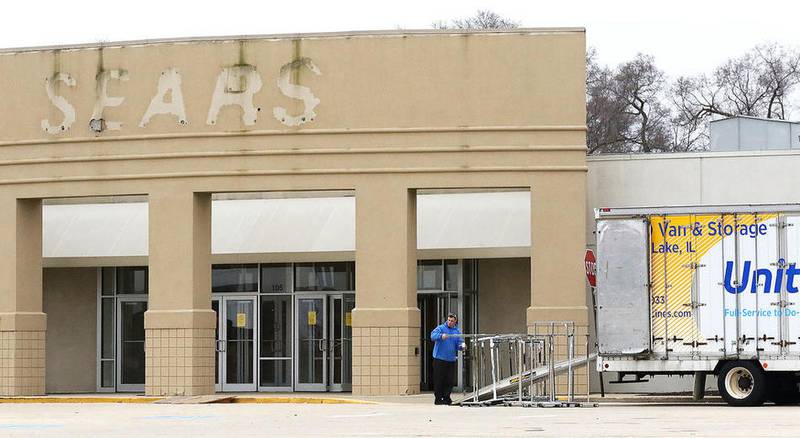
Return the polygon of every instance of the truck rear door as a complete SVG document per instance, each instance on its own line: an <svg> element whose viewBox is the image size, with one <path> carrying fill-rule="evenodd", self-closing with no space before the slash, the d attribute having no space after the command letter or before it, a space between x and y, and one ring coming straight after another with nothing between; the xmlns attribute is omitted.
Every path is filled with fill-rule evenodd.
<svg viewBox="0 0 800 438"><path fill-rule="evenodd" d="M602 219L597 222L597 323L598 347L600 355L635 355L649 352L651 344L649 294L649 224L643 217L630 219Z"/></svg>

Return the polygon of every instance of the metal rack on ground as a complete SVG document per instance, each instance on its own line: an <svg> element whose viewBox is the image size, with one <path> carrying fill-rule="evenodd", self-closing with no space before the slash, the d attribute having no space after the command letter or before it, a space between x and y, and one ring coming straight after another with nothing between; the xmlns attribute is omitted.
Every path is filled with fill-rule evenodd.
<svg viewBox="0 0 800 438"><path fill-rule="evenodd" d="M591 405L589 395L589 370L585 372L586 400L577 401L575 393L575 372L578 367L587 366L594 355L589 353L588 334L580 336L585 343L586 353L578 357L576 353L577 337L575 323L568 321L536 323L533 328L534 334L467 334L463 336L469 344L473 393L467 393L454 403L464 406L489 406L493 405L535 407L578 407Z"/></svg>

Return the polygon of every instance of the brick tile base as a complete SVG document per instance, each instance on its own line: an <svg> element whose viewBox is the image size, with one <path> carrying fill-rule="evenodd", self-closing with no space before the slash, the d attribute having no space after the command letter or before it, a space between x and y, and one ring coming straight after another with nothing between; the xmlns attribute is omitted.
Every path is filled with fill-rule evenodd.
<svg viewBox="0 0 800 438"><path fill-rule="evenodd" d="M43 395L45 391L45 349L46 331L0 331L0 395L9 396Z"/></svg>
<svg viewBox="0 0 800 438"><path fill-rule="evenodd" d="M145 349L146 365L145 390L147 395L162 396L189 395L206 395L215 393L215 329L180 329L158 328L156 329L146 329L146 342Z"/></svg>
<svg viewBox="0 0 800 438"><path fill-rule="evenodd" d="M419 327L353 327L353 384L352 389L354 395L404 395L419 394L420 387Z"/></svg>

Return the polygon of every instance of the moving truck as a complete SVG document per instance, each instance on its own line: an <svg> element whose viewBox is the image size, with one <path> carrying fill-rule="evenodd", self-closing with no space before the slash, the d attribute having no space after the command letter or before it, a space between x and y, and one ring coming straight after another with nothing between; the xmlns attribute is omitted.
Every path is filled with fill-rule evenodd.
<svg viewBox="0 0 800 438"><path fill-rule="evenodd" d="M800 204L756 205L644 208L603 208L595 210L597 247L596 325L598 346L597 370L601 372L618 372L622 381L626 375L638 380L649 375L696 375L703 388L706 374L716 374L720 394L730 405L756 405L768 400L780 405L800 403L800 266Z"/></svg>

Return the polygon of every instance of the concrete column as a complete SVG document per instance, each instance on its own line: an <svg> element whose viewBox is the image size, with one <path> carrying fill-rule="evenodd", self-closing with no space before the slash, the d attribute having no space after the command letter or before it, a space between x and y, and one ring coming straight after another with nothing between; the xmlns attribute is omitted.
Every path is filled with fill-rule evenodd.
<svg viewBox="0 0 800 438"><path fill-rule="evenodd" d="M45 350L46 316L42 310L42 214L41 199L19 199L9 197L0 200L0 270L0 395L6 396L25 395L40 395L45 393Z"/></svg>
<svg viewBox="0 0 800 438"><path fill-rule="evenodd" d="M552 173L536 179L531 191L531 305L528 309L527 318L529 327L535 321L570 320L580 324L587 324L588 314L586 303L586 283L583 259L586 245L585 238L585 173L570 172L561 174Z"/></svg>
<svg viewBox="0 0 800 438"><path fill-rule="evenodd" d="M564 326L542 324L548 321L571 321L575 323L575 356L586 355L588 326L588 309L586 305L586 283L583 259L585 251L585 173L571 172L567 173L552 173L536 179L531 188L531 304L527 311L528 333L547 334L554 330L557 361L567 357L567 339ZM575 393L586 393L586 366L575 370ZM557 378L558 392L566 393L567 379L564 375Z"/></svg>
<svg viewBox="0 0 800 438"><path fill-rule="evenodd" d="M419 393L420 373L419 340L420 312L416 304L416 192L405 187L393 185L387 180L356 188L356 307L353 312L353 393L357 395L398 395Z"/></svg>
<svg viewBox="0 0 800 438"><path fill-rule="evenodd" d="M145 387L147 395L201 395L214 393L215 353L214 349L216 318L211 308L211 194L163 191L149 194L149 297L148 310L145 314L146 346L146 368Z"/></svg>

